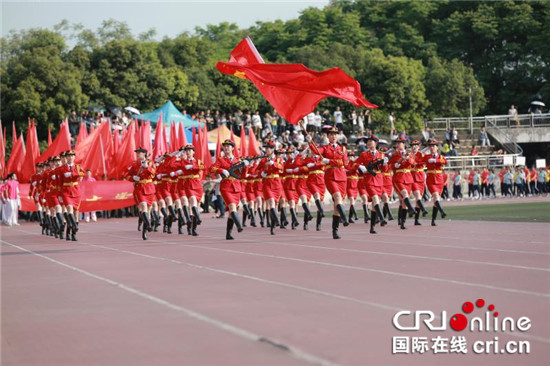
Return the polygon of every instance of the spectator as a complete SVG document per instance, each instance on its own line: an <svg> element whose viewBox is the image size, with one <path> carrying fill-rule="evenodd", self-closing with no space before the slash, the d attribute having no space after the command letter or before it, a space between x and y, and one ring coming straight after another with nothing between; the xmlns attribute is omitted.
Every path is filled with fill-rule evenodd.
<svg viewBox="0 0 550 366"><path fill-rule="evenodd" d="M473 199L481 199L480 187L481 177L479 173L475 168L473 172L472 189L472 193Z"/></svg>
<svg viewBox="0 0 550 366"><path fill-rule="evenodd" d="M93 212L86 212L83 214L85 222L89 222L91 217L93 222L97 222L97 216L95 211L91 211ZM96 180L92 175L91 170L87 168L85 177L81 180L84 182L95 182Z"/></svg>
<svg viewBox="0 0 550 366"><path fill-rule="evenodd" d="M486 195L488 197L496 198L496 194L494 186L495 180L495 178L494 169L490 169L488 179Z"/></svg>
<svg viewBox="0 0 550 366"><path fill-rule="evenodd" d="M548 174L545 168L540 168L538 172L537 185L537 189L540 195L541 194L546 194L548 193L546 185L547 178L547 174Z"/></svg>
<svg viewBox="0 0 550 366"><path fill-rule="evenodd" d="M69 125L69 129L70 133L72 136L76 136L78 134L79 124L79 118L74 110L73 111L72 110L68 119Z"/></svg>
<svg viewBox="0 0 550 366"><path fill-rule="evenodd" d="M421 142L425 145L430 139L430 131L428 127L426 126L422 132L422 137Z"/></svg>
<svg viewBox="0 0 550 366"><path fill-rule="evenodd" d="M446 141L443 145L441 151L442 154L446 157L450 156L450 150L451 152L450 145L451 145L450 142Z"/></svg>
<svg viewBox="0 0 550 366"><path fill-rule="evenodd" d="M504 168L505 173L503 176L503 193L502 193L505 197L508 196L513 196L513 192L512 191L511 192L514 175L509 171Z"/></svg>
<svg viewBox="0 0 550 366"><path fill-rule="evenodd" d="M388 119L390 126L390 130L395 130L395 125L396 119L393 111L389 113Z"/></svg>
<svg viewBox="0 0 550 366"><path fill-rule="evenodd" d="M243 114L241 110L237 110L234 114L234 121L233 130L234 134L240 135L240 131L243 125L243 118L242 120Z"/></svg>
<svg viewBox="0 0 550 366"><path fill-rule="evenodd" d="M490 141L486 129L485 131L485 127L482 127L480 131L479 140L481 146L488 146L490 145Z"/></svg>
<svg viewBox="0 0 550 366"><path fill-rule="evenodd" d="M352 133L356 133L358 131L357 120L357 113L353 110L350 116L350 120L352 127Z"/></svg>
<svg viewBox="0 0 550 366"><path fill-rule="evenodd" d="M366 109L364 112L364 121L365 127L370 128L371 128L372 122L371 111L370 109Z"/></svg>
<svg viewBox="0 0 550 366"><path fill-rule="evenodd" d="M21 206L21 203L19 193L19 182L17 181L17 177L15 173L11 173L7 175L7 180L2 187L1 198L3 205L2 219L4 224L11 226L15 225L19 227L18 218L18 212Z"/></svg>
<svg viewBox="0 0 550 366"><path fill-rule="evenodd" d="M322 125L332 125L331 118L330 114L328 110L325 110L322 115L323 120L322 121Z"/></svg>
<svg viewBox="0 0 550 366"><path fill-rule="evenodd" d="M451 128L450 134L451 138L451 142L458 146L460 145L459 137L458 136L458 132L455 128L454 126L452 127Z"/></svg>
<svg viewBox="0 0 550 366"><path fill-rule="evenodd" d="M213 119L214 123L214 127L220 127L221 123L221 115L218 109L214 112Z"/></svg>
<svg viewBox="0 0 550 366"><path fill-rule="evenodd" d="M475 156L479 155L478 154L478 149L477 151L476 145L472 145L472 148L470 152L470 155Z"/></svg>
<svg viewBox="0 0 550 366"><path fill-rule="evenodd" d="M519 116L518 118L518 113L514 105L511 105L511 106L508 111L508 116L514 119L516 126L518 126L520 125Z"/></svg>
<svg viewBox="0 0 550 366"><path fill-rule="evenodd" d="M219 121L219 125L217 126L227 126L228 122L226 113L222 113L220 118Z"/></svg>
<svg viewBox="0 0 550 366"><path fill-rule="evenodd" d="M458 200L458 199L462 200L463 198L461 191L462 179L460 172L457 170L455 170L452 180L453 182L453 199Z"/></svg>
<svg viewBox="0 0 550 366"><path fill-rule="evenodd" d="M316 111L314 119L314 134L318 134L321 129L323 119L319 111Z"/></svg>
<svg viewBox="0 0 550 366"><path fill-rule="evenodd" d="M306 127L306 131L310 133L315 133L316 128L315 127L315 114L316 113L312 112L310 113L304 117L304 122Z"/></svg>
<svg viewBox="0 0 550 366"><path fill-rule="evenodd" d="M361 111L357 117L358 135L361 136L364 134L365 125L364 122L365 115L363 113Z"/></svg>
<svg viewBox="0 0 550 366"><path fill-rule="evenodd" d="M347 141L348 141L346 136L345 135L341 129L337 138L338 143L342 144L343 145L347 145Z"/></svg>
<svg viewBox="0 0 550 366"><path fill-rule="evenodd" d="M277 121L278 131L278 135L282 135L287 129L287 122L281 115L277 115Z"/></svg>
<svg viewBox="0 0 550 366"><path fill-rule="evenodd" d="M343 129L343 115L341 111L339 106L337 106L335 112L333 113L335 125L338 129L340 131L344 130Z"/></svg>
<svg viewBox="0 0 550 366"><path fill-rule="evenodd" d="M257 110L252 117L252 127L255 135L258 137L262 128L262 122L260 114L261 113Z"/></svg>

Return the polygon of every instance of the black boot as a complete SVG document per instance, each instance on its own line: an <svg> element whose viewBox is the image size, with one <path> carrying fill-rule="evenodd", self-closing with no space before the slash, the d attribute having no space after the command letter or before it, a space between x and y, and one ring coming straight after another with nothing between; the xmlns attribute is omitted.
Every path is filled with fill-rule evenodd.
<svg viewBox="0 0 550 366"><path fill-rule="evenodd" d="M66 225L66 232L65 237L67 241L70 241L71 239L70 235L71 231L71 225Z"/></svg>
<svg viewBox="0 0 550 366"><path fill-rule="evenodd" d="M149 232L151 231L151 227L150 222L149 215L147 212L143 212L142 215L143 222L142 235L143 240L147 240L147 232Z"/></svg>
<svg viewBox="0 0 550 366"><path fill-rule="evenodd" d="M52 226L54 231L53 232L53 236L57 239L59 236L59 224L56 216L51 216Z"/></svg>
<svg viewBox="0 0 550 366"><path fill-rule="evenodd" d="M402 211L403 210L401 206L401 203L398 208L398 224L400 227L401 223Z"/></svg>
<svg viewBox="0 0 550 366"><path fill-rule="evenodd" d="M142 238L143 240L147 240L148 239L147 235L146 224L145 225L143 217L145 213L139 212L139 221L140 221L139 225L141 226L142 230L141 229L142 234Z"/></svg>
<svg viewBox="0 0 550 366"><path fill-rule="evenodd" d="M192 207L192 211L193 215L196 219L197 223L197 225L200 225L202 222L198 208L198 207L193 206L195 207Z"/></svg>
<svg viewBox="0 0 550 366"><path fill-rule="evenodd" d="M437 226L436 221L438 210L438 209L435 205L432 209L432 217L431 226Z"/></svg>
<svg viewBox="0 0 550 366"><path fill-rule="evenodd" d="M372 234L376 234L377 232L375 229L377 213L377 211L372 211L371 219L370 224L370 233Z"/></svg>
<svg viewBox="0 0 550 366"><path fill-rule="evenodd" d="M416 201L417 205L420 209L422 213L422 216L425 217L428 213L428 212L423 204L422 199Z"/></svg>
<svg viewBox="0 0 550 366"><path fill-rule="evenodd" d="M407 207L409 217L410 217L414 216L415 212L415 210L411 203L409 198L408 197L403 199L404 202Z"/></svg>
<svg viewBox="0 0 550 366"><path fill-rule="evenodd" d="M141 231L143 221L142 216L143 215L139 214L138 221L138 225L137 230L140 231Z"/></svg>
<svg viewBox="0 0 550 366"><path fill-rule="evenodd" d="M266 226L269 227L271 227L271 214L269 210L265 210L264 213L264 217L266 222Z"/></svg>
<svg viewBox="0 0 550 366"><path fill-rule="evenodd" d="M192 225L192 229L191 230L192 236L198 236L198 234L196 230L199 220L197 217L198 216L193 216L192 221L193 221Z"/></svg>
<svg viewBox="0 0 550 366"><path fill-rule="evenodd" d="M441 216L443 219L447 216L442 207L439 200L437 201L436 201L434 205L436 206L434 207L437 207L441 214Z"/></svg>
<svg viewBox="0 0 550 366"><path fill-rule="evenodd" d="M250 223L251 227L257 227L255 219L255 213L253 209L249 206L248 207L248 208L250 216Z"/></svg>
<svg viewBox="0 0 550 366"><path fill-rule="evenodd" d="M288 222L286 214L286 208L282 207L280 211L281 218L280 219L280 226L282 229L286 229L286 227L288 224Z"/></svg>
<svg viewBox="0 0 550 366"><path fill-rule="evenodd" d="M56 217L58 221L59 233L58 231L59 237L59 239L64 239L65 224L61 213L56 213Z"/></svg>
<svg viewBox="0 0 550 366"><path fill-rule="evenodd" d="M317 199L316 198L315 203L317 207L318 212L320 212L321 216L321 217L325 217L324 212L320 199Z"/></svg>
<svg viewBox="0 0 550 366"><path fill-rule="evenodd" d="M230 215L232 217L234 224L236 227L238 232L242 232L243 230L243 228L240 223L238 217L237 212L233 211L235 212L231 212Z"/></svg>
<svg viewBox="0 0 550 366"><path fill-rule="evenodd" d="M377 214L375 218L371 217L371 225L373 220L376 222L380 221L379 222L382 227L386 226L387 222L384 218L384 216L381 209L379 204L375 204L373 212L376 212L376 214Z"/></svg>
<svg viewBox="0 0 550 366"><path fill-rule="evenodd" d="M308 203L302 203L302 205L304 212L304 222L306 221L310 221L314 218L313 217L310 210L308 205L306 204Z"/></svg>
<svg viewBox="0 0 550 366"><path fill-rule="evenodd" d="M170 213L171 219L170 221L173 222L175 222L177 218L177 216L175 208L173 205L169 205L168 208L168 212Z"/></svg>
<svg viewBox="0 0 550 366"><path fill-rule="evenodd" d="M367 207L367 204L363 204L362 206L363 206L364 219L364 223L368 223L370 219Z"/></svg>
<svg viewBox="0 0 550 366"><path fill-rule="evenodd" d="M189 207L187 206L183 206L182 210L183 212L183 217L185 220L184 224L191 221L191 216L189 211Z"/></svg>
<svg viewBox="0 0 550 366"><path fill-rule="evenodd" d="M177 221L178 225L178 233L179 235L183 234L183 227L185 226L185 222L183 212L181 208L178 208L177 212L176 213ZM168 220L171 220L168 222L175 220L176 220L175 218L173 219L169 217ZM170 222L170 226L171 228L171 224Z"/></svg>
<svg viewBox="0 0 550 366"><path fill-rule="evenodd" d="M348 222L351 223L349 224L354 223L353 218L354 218L353 211L353 205L350 205L348 217Z"/></svg>
<svg viewBox="0 0 550 366"><path fill-rule="evenodd" d="M158 228L160 225L160 217L157 211L152 211L153 218L154 222L154 232L158 232Z"/></svg>
<svg viewBox="0 0 550 366"><path fill-rule="evenodd" d="M384 203L384 208L386 212L388 220L389 221L393 221L394 219L394 218L389 207L389 205L386 201L386 203Z"/></svg>
<svg viewBox="0 0 550 366"><path fill-rule="evenodd" d="M292 222L291 225L291 229L294 230L295 230L296 227L300 225L299 224L297 217L296 212L294 208L290 208L291 218Z"/></svg>
<svg viewBox="0 0 550 366"><path fill-rule="evenodd" d="M166 219L166 233L171 234L172 234L172 227L173 223L176 219L175 216L169 215L168 215Z"/></svg>
<svg viewBox="0 0 550 366"><path fill-rule="evenodd" d="M419 222L419 218L421 210L421 209L417 207L416 209L415 216L415 220L414 225L416 226L418 226L423 225Z"/></svg>
<svg viewBox="0 0 550 366"><path fill-rule="evenodd" d="M408 213L406 209L402 208L401 211L401 219L400 228L403 230L407 229L405 225L406 220L407 216L407 212Z"/></svg>
<svg viewBox="0 0 550 366"><path fill-rule="evenodd" d="M260 218L260 224L263 229L264 226L264 219L263 210L262 212L261 208L258 208L257 210L259 218Z"/></svg>
<svg viewBox="0 0 550 366"><path fill-rule="evenodd" d="M270 221L272 225L276 226L280 226L279 219L278 221L277 213L275 208L271 208L270 211Z"/></svg>
<svg viewBox="0 0 550 366"><path fill-rule="evenodd" d="M316 221L316 231L321 231L321 225L322 219L323 217L319 211L317 212Z"/></svg>
<svg viewBox="0 0 550 366"><path fill-rule="evenodd" d="M348 220L347 220L344 208L342 204L338 204L340 205L337 205L337 209L340 215L340 220L345 228L346 227L350 224L349 223Z"/></svg>
<svg viewBox="0 0 550 366"><path fill-rule="evenodd" d="M76 219L73 213L69 213L68 216L68 223L70 224L71 228L74 233L78 232L78 226L76 220Z"/></svg>
<svg viewBox="0 0 550 366"><path fill-rule="evenodd" d="M246 221L249 215L248 212L248 207L245 205L243 205L242 223L242 227L246 227Z"/></svg>
<svg viewBox="0 0 550 366"><path fill-rule="evenodd" d="M332 231L333 239L340 239L340 237L338 233L338 230L340 221L340 217L339 216L333 215L332 218Z"/></svg>
<svg viewBox="0 0 550 366"><path fill-rule="evenodd" d="M232 234L232 231L234 224L233 220L230 216L227 220L226 235L226 240L234 240L234 239L231 234Z"/></svg>

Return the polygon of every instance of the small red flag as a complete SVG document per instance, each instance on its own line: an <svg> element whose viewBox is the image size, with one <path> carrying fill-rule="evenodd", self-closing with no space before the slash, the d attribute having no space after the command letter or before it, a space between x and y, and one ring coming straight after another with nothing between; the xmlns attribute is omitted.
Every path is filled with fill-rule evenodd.
<svg viewBox="0 0 550 366"><path fill-rule="evenodd" d="M249 128L249 136L248 151L248 155L251 156L256 156L260 155L260 152L259 145L256 138L252 128Z"/></svg>

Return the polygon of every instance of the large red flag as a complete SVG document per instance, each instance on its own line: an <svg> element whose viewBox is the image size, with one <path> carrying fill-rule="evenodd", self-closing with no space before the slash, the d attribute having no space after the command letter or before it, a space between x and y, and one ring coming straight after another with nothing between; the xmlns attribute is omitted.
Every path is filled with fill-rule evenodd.
<svg viewBox="0 0 550 366"><path fill-rule="evenodd" d="M333 68L320 72L309 69L301 64L265 64L259 55L252 42L249 38L244 38L231 53L229 62L218 62L216 68L223 73L252 81L269 103L286 119L293 124L298 124L303 117L312 112L320 101L328 97L334 97L345 100L358 107L379 108L363 97L359 83L340 68Z"/></svg>
<svg viewBox="0 0 550 366"><path fill-rule="evenodd" d="M39 157L38 162L42 162L53 156L59 155L62 152L66 151L71 150L70 135L67 122L62 122L59 132L52 143L51 143L45 152Z"/></svg>
<svg viewBox="0 0 550 366"><path fill-rule="evenodd" d="M151 135L151 131L150 122L149 121L145 122L142 122L141 131L140 129L141 137L141 147L145 148L150 154L152 151Z"/></svg>
<svg viewBox="0 0 550 366"><path fill-rule="evenodd" d="M132 164L135 159L135 152L136 148L135 141L135 136L136 132L134 123L131 123L128 128L127 132L122 140L117 159L117 170L118 178L121 178L126 172L128 167ZM159 124L157 124L158 129ZM159 125L162 126L162 124Z"/></svg>
<svg viewBox="0 0 550 366"><path fill-rule="evenodd" d="M202 160L205 167L205 171L209 171L209 170L212 165L212 159L208 146L208 141L207 126L205 122L202 135L202 145L201 143L202 151L201 149L202 156Z"/></svg>
<svg viewBox="0 0 550 366"><path fill-rule="evenodd" d="M195 148L197 152L198 151L200 147L199 146L198 135L197 130L194 126L192 129L192 144Z"/></svg>
<svg viewBox="0 0 550 366"><path fill-rule="evenodd" d="M109 171L112 153L112 138L110 126L110 123L107 121L100 124L94 134L92 143L87 154L83 160L82 165L84 169L90 169L93 176L99 177L103 177L104 175L108 175Z"/></svg>
<svg viewBox="0 0 550 366"><path fill-rule="evenodd" d="M89 135L93 134L95 132L95 128L94 124L91 124L90 127Z"/></svg>
<svg viewBox="0 0 550 366"><path fill-rule="evenodd" d="M113 136L112 154L112 158L109 170L109 177L112 178L118 178L118 162L121 143L120 140L120 133L118 129L115 129Z"/></svg>
<svg viewBox="0 0 550 366"><path fill-rule="evenodd" d="M19 172L18 177L20 182L28 182L33 174L36 172L35 166L36 160L40 155L38 143L36 136L35 126L33 122L27 131L26 140L26 151L24 161Z"/></svg>
<svg viewBox="0 0 550 366"><path fill-rule="evenodd" d="M52 144L51 128L48 124L48 146L51 146Z"/></svg>
<svg viewBox="0 0 550 366"><path fill-rule="evenodd" d="M249 136L248 151L248 155L251 156L257 156L261 154L258 143L252 128L249 128Z"/></svg>
<svg viewBox="0 0 550 366"><path fill-rule="evenodd" d="M183 123L179 123L179 130L178 135L180 143L180 146L185 146L188 144Z"/></svg>
<svg viewBox="0 0 550 366"><path fill-rule="evenodd" d="M153 160L160 156L168 152L166 137L165 128L163 124L161 119L157 120L155 135L153 150Z"/></svg>
<svg viewBox="0 0 550 366"><path fill-rule="evenodd" d="M82 123L81 121L79 131L76 141L75 146L75 148L83 141L88 137L88 133L87 130L86 125L83 121Z"/></svg>
<svg viewBox="0 0 550 366"><path fill-rule="evenodd" d="M240 140L240 155L243 156L247 156L246 139L245 129L244 125L241 129Z"/></svg>
<svg viewBox="0 0 550 366"><path fill-rule="evenodd" d="M178 139L176 127L173 121L170 124L170 152L173 152L178 150L180 146L178 146Z"/></svg>
<svg viewBox="0 0 550 366"><path fill-rule="evenodd" d="M221 141L220 130L218 127L217 132L217 141L216 152L216 156L215 154L216 162L221 156Z"/></svg>
<svg viewBox="0 0 550 366"><path fill-rule="evenodd" d="M140 126L138 121L137 118L136 118L133 123L135 124L135 136L134 134L135 140L135 145L136 147L140 147L142 142L141 141L141 135ZM143 121L142 123L144 123Z"/></svg>
<svg viewBox="0 0 550 366"><path fill-rule="evenodd" d="M25 158L25 155L23 135L21 135L16 141L12 148L11 153L9 159L7 163L5 172L6 174L13 173L19 174Z"/></svg>

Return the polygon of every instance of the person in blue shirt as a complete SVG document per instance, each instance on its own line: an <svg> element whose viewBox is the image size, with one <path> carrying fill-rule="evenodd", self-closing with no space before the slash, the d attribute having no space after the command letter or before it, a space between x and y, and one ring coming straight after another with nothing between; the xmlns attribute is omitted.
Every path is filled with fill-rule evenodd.
<svg viewBox="0 0 550 366"><path fill-rule="evenodd" d="M503 178L504 186L504 196L512 196L511 187L512 187L514 175L508 170L504 176Z"/></svg>
<svg viewBox="0 0 550 366"><path fill-rule="evenodd" d="M491 169L488 177L487 194L488 198L492 196L494 199L496 196L494 185L495 178L494 169Z"/></svg>
<svg viewBox="0 0 550 366"><path fill-rule="evenodd" d="M473 180L472 185L472 193L473 199L481 199L480 187L480 183L481 177L478 171L476 170L474 170Z"/></svg>
<svg viewBox="0 0 550 366"><path fill-rule="evenodd" d="M538 191L542 194L546 194L548 193L546 185L547 177L547 173L546 169L542 168L539 171L537 181L537 187Z"/></svg>

